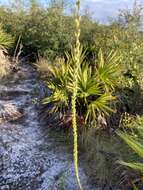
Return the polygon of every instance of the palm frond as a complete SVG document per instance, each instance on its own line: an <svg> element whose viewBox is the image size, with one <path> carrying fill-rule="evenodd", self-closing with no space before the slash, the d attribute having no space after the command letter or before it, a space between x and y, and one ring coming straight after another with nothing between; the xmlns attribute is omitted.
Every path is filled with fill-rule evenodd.
<svg viewBox="0 0 143 190"><path fill-rule="evenodd" d="M92 71L91 67L86 64L86 65L79 69L78 78L78 97L83 98L88 98L90 96L96 95L100 95L101 93L101 89L100 84L96 81L94 76L92 75Z"/></svg>
<svg viewBox="0 0 143 190"><path fill-rule="evenodd" d="M105 86L107 88L114 88L114 85L115 87L117 80L118 82L117 78L120 76L121 72L121 65L120 67L121 60L121 56L116 53L118 52L113 52L112 50L109 54L108 56L107 54L106 60L102 51L103 50L100 50L98 56L98 58L96 67L97 67L96 71L97 76L97 80L101 81Z"/></svg>
<svg viewBox="0 0 143 190"><path fill-rule="evenodd" d="M94 101L91 101L91 102L88 106L86 118L86 121L88 117L91 117L91 114L95 120L96 119L96 115L97 111L99 113L103 113L107 115L110 113L108 112L114 112L114 111L109 105L110 102L114 100L115 100L115 96L114 98L111 94L104 94L100 96Z"/></svg>
<svg viewBox="0 0 143 190"><path fill-rule="evenodd" d="M126 162L122 161L117 162L122 165L126 166L133 169L137 171L139 171L143 173L143 163L133 163L135 162L131 163Z"/></svg>
<svg viewBox="0 0 143 190"><path fill-rule="evenodd" d="M43 104L48 104L53 103L53 107L52 111L56 111L66 109L68 105L69 101L69 92L67 87L69 79L69 74L68 76L69 71L69 67L67 63L66 63L64 59L60 59L54 64L49 64L47 67L49 72L49 76L47 84L46 82L48 88L51 90L51 95L42 100ZM65 109L64 107L65 105Z"/></svg>
<svg viewBox="0 0 143 190"><path fill-rule="evenodd" d="M121 132L117 132L118 135L128 144L130 148L142 158L143 158L143 144L142 144L136 139L130 135L126 133Z"/></svg>

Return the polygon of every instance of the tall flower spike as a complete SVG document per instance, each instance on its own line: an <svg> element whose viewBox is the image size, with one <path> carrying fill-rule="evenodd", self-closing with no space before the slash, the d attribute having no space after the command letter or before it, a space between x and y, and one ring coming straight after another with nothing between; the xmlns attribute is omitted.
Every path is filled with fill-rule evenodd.
<svg viewBox="0 0 143 190"><path fill-rule="evenodd" d="M78 71L80 64L80 39L79 41L80 35L80 13L79 15L80 7L80 0L77 0L76 5L76 16L75 20L76 26L76 30L75 34L76 42L74 53L75 58L74 73L73 87L72 104L72 119L73 131L74 143L73 154L74 160L75 172L77 180L80 190L83 190L80 180L79 172L78 161L78 133L77 129L76 108L77 93L78 89Z"/></svg>

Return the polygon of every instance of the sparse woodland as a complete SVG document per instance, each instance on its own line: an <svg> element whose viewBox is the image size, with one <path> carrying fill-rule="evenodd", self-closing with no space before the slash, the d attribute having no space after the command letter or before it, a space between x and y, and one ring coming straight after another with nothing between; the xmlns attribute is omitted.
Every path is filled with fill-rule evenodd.
<svg viewBox="0 0 143 190"><path fill-rule="evenodd" d="M80 189L85 189L80 180L80 174L78 170L79 165L82 164L90 183L102 189L125 190L131 189L136 190L143 190L143 181L142 177L143 173L143 24L143 5L136 1L130 10L120 10L118 16L107 25L96 22L91 15L80 11L80 1L77 1L76 7L74 3L55 0L50 2L46 7L36 0L29 0L27 9L21 1L14 1L13 6L0 6L0 79L1 83L10 80L9 77L20 71L20 66L26 61L38 75L38 80L42 81L46 92L41 98L37 98L35 104L39 106L38 110L39 118L44 124L44 128L50 128L50 133L65 137L65 147L69 144L73 147L73 155L75 166L75 172ZM12 107L8 113L12 118L16 115L20 118L20 113ZM4 123L7 117L3 111L0 115L0 123ZM63 187L58 189L64 190L68 190ZM71 10L67 11L70 6Z"/></svg>

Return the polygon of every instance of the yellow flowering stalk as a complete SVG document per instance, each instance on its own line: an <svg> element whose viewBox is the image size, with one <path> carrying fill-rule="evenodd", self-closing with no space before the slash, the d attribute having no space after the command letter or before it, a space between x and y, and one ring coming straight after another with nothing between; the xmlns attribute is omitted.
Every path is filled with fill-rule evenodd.
<svg viewBox="0 0 143 190"><path fill-rule="evenodd" d="M77 0L76 5L76 20L75 18L76 26L76 30L75 35L76 39L76 43L74 51L75 64L74 69L74 76L73 87L72 104L72 123L73 127L74 145L73 154L74 158L75 172L77 180L79 187L81 190L83 189L81 184L79 175L78 160L78 136L77 127L76 110L76 103L78 87L78 70L80 66L80 39L79 41L80 35L80 13L79 15L80 7L80 0Z"/></svg>

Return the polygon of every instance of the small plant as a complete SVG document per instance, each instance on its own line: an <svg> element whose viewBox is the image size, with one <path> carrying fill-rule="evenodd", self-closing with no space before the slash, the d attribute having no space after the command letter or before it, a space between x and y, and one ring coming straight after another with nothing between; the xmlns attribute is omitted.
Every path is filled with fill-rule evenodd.
<svg viewBox="0 0 143 190"><path fill-rule="evenodd" d="M8 34L4 32L1 26L0 27L0 48L6 48L6 49L12 46L13 42L12 37Z"/></svg>
<svg viewBox="0 0 143 190"><path fill-rule="evenodd" d="M143 165L142 161L143 157L143 130L142 125L143 127L143 121L142 117L137 117L135 120L135 117L132 121L132 127L129 126L131 126L131 122L129 122L127 127L129 130L128 132L124 132L118 131L117 133L125 142L133 151L138 156L134 156L134 161L130 162L120 161L118 161L118 163L124 166L126 166L133 169L134 170L139 171L142 175L143 173ZM134 183L132 183L133 187L137 189L138 189Z"/></svg>
<svg viewBox="0 0 143 190"><path fill-rule="evenodd" d="M139 155L142 159L143 157L143 146L141 142L139 142L143 139L139 139L131 135L120 132L120 133L117 134L131 147L131 148L134 152L138 154L138 157ZM142 172L143 174L143 163L138 163L136 162L130 163L122 161L118 162L123 165L127 166L131 168ZM142 133L142 131L139 132Z"/></svg>
<svg viewBox="0 0 143 190"><path fill-rule="evenodd" d="M4 76L9 72L10 68L10 63L7 55L8 53L6 49L10 47L11 46L13 41L10 35L6 34L3 30L1 26L0 29L0 77L3 77Z"/></svg>

